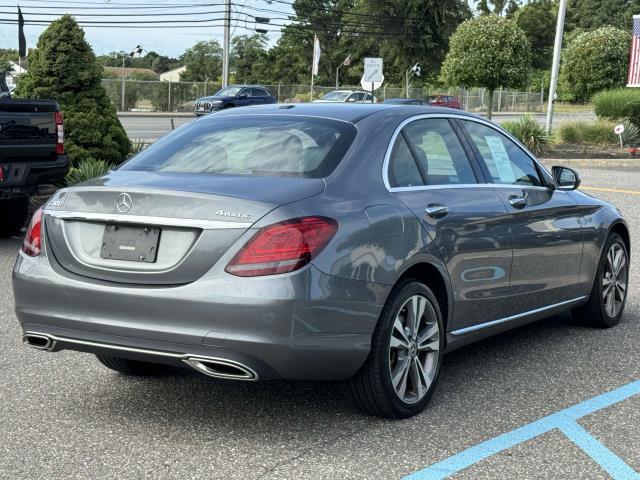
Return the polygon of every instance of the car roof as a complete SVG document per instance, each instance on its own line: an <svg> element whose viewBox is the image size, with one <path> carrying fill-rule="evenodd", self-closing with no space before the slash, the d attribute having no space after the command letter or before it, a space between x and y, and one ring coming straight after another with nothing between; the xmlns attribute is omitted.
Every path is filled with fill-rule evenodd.
<svg viewBox="0 0 640 480"><path fill-rule="evenodd" d="M435 114L444 115L449 114L467 116L471 118L479 118L477 115L455 109L440 107L376 103L372 104L362 103L301 103L297 104L292 103L288 104L277 104L250 106L233 109L226 109L216 113L202 117L202 119L212 119L224 116L263 115L278 115L309 116L346 121L351 123L355 123L366 117L383 112L392 113L401 118L406 118L422 114Z"/></svg>

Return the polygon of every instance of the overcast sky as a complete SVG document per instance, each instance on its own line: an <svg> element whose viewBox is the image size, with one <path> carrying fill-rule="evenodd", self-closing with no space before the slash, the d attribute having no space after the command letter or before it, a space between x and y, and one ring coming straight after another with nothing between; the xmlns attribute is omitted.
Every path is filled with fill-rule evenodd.
<svg viewBox="0 0 640 480"><path fill-rule="evenodd" d="M74 14L81 21L168 20L200 21L213 18L223 18L223 0L133 0L129 3L125 0L59 0L21 0L20 3L25 21L39 19L50 21L65 13ZM148 51L155 51L161 54L176 57L198 41L214 39L222 42L223 31L221 26L201 26L195 23L196 28L123 28L116 25L108 28L84 27L86 37L97 55L104 54L114 51L130 51L138 44ZM233 9L232 18L254 19L243 14L268 17L282 17L291 12L290 0L281 2L272 0L232 0ZM18 26L0 24L0 48L18 48ZM16 0L0 0L0 19L17 19ZM46 27L37 25L24 25L28 48L34 47L39 36ZM231 29L236 35L253 33L254 24L233 20ZM101 16L101 14L118 13L132 14L133 11L139 16L130 18ZM166 4L166 7L140 10L123 9L127 6L141 5L158 7ZM271 43L275 42L280 34L276 32L270 32L268 36ZM186 14L169 17L159 15L173 12ZM192 12L215 12L204 15L192 15ZM193 8L175 8L175 6L199 5ZM279 15L265 10L282 11ZM285 20L279 19L273 21L282 24ZM98 16L80 16L83 14L90 14ZM52 6L56 8L35 8ZM268 27L275 30L281 27Z"/></svg>

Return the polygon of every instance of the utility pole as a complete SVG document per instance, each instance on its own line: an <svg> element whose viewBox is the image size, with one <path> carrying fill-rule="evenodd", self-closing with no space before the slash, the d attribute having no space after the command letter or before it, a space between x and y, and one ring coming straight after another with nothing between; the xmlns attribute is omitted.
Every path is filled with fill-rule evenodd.
<svg viewBox="0 0 640 480"><path fill-rule="evenodd" d="M562 45L563 34L567 0L560 0L557 21L552 67L551 79L550 83L546 122L546 131L550 134L552 125L554 103L555 99L558 77L559 70L560 56Z"/></svg>
<svg viewBox="0 0 640 480"><path fill-rule="evenodd" d="M224 27L223 54L223 60L222 83L223 88L228 86L229 80L229 67L230 33L231 2L231 0L225 0Z"/></svg>
<svg viewBox="0 0 640 480"><path fill-rule="evenodd" d="M122 52L122 73L121 94L121 111L125 111L125 62L126 56L124 52Z"/></svg>

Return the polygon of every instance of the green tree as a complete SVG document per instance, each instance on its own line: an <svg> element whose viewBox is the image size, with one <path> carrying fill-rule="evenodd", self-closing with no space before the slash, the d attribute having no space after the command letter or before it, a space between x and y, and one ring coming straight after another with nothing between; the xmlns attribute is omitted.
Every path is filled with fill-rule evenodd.
<svg viewBox="0 0 640 480"><path fill-rule="evenodd" d="M570 43L563 55L561 65L561 76L562 84L576 101L588 101L593 94L601 90L625 86L629 57L630 33L613 27L603 27L596 30L580 34Z"/></svg>
<svg viewBox="0 0 640 480"><path fill-rule="evenodd" d="M524 32L531 46L532 67L538 69L547 69L551 67L557 15L557 9L554 0L534 0L520 8L515 18L518 25Z"/></svg>
<svg viewBox="0 0 640 480"><path fill-rule="evenodd" d="M233 38L231 45L231 69L235 74L236 81L240 83L248 83L269 82L268 73L269 56L267 50L267 37L263 34L255 34L251 36L241 35Z"/></svg>
<svg viewBox="0 0 640 480"><path fill-rule="evenodd" d="M378 29L393 34L386 37L374 38L373 41L380 44L380 51L385 60L385 77L397 84L402 84L406 70L418 61L422 67L423 77L435 77L447 52L449 39L458 26L472 15L468 3L463 0L368 0L362 4L366 6L365 12L375 16L375 22L366 19L367 24L375 23L379 25ZM362 27L371 30L371 26Z"/></svg>
<svg viewBox="0 0 640 480"><path fill-rule="evenodd" d="M476 0L477 8L478 12L482 15L494 14L497 15L504 15L510 18L519 8L521 3L517 0Z"/></svg>
<svg viewBox="0 0 640 480"><path fill-rule="evenodd" d="M4 60L0 59L0 77L3 77L13 71L13 68L9 61Z"/></svg>
<svg viewBox="0 0 640 480"><path fill-rule="evenodd" d="M130 149L130 142L117 117L115 108L101 85L102 67L97 63L94 53L85 39L84 33L72 16L65 15L51 23L38 39L37 48L31 52L28 72L20 77L16 92L18 96L39 99L51 99L57 101L64 116L66 134L65 145L71 160L75 163L84 158L94 158L117 164L124 160Z"/></svg>
<svg viewBox="0 0 640 480"><path fill-rule="evenodd" d="M450 39L450 49L443 64L441 73L443 81L450 86L483 87L487 89L489 98L488 119L492 116L493 92L500 87L515 87L523 85L527 79L530 68L530 45L524 33L514 21L494 15L485 15L463 22Z"/></svg>
<svg viewBox="0 0 640 480"><path fill-rule="evenodd" d="M613 26L626 30L631 30L633 15L640 13L640 0L570 0L567 10L567 28L570 29L576 28L587 31L596 29L605 26Z"/></svg>
<svg viewBox="0 0 640 480"><path fill-rule="evenodd" d="M209 41L201 41L197 43L192 47L186 50L180 59L183 65L186 66L186 70L181 74L181 81L193 81L202 82L208 79L216 79L222 74L222 58L223 50L219 43L214 40Z"/></svg>

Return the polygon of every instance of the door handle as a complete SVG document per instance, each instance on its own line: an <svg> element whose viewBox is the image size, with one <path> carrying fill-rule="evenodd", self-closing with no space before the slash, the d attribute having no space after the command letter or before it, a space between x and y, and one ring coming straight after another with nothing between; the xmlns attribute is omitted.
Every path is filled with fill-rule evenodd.
<svg viewBox="0 0 640 480"><path fill-rule="evenodd" d="M448 214L449 210L447 206L436 204L432 204L427 207L425 211L428 216L434 218L440 217L445 215Z"/></svg>
<svg viewBox="0 0 640 480"><path fill-rule="evenodd" d="M509 196L508 200L511 205L515 208L522 208L526 206L527 206L528 202L526 193L525 192L522 196L514 195Z"/></svg>

